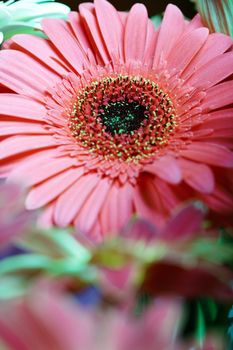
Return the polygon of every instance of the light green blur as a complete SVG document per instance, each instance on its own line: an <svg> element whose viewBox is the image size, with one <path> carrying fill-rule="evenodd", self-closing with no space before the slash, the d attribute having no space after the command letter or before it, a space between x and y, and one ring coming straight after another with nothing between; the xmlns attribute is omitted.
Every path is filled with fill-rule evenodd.
<svg viewBox="0 0 233 350"><path fill-rule="evenodd" d="M70 11L69 7L63 4L58 2L39 0L21 0L17 1L9 0L6 2L0 1L0 45L3 41L12 37L13 35L22 33L27 34L33 34L39 36L43 36L40 23L42 19L46 17L59 18L63 18L65 19Z"/></svg>

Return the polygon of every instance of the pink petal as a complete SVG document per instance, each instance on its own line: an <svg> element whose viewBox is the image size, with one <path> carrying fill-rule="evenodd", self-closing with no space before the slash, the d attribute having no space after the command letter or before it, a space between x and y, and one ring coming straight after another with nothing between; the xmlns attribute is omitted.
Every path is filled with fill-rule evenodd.
<svg viewBox="0 0 233 350"><path fill-rule="evenodd" d="M168 57L168 67L171 68L175 68L178 73L179 73L184 70L197 53L201 48L207 39L208 35L209 32L207 28L199 28L195 30L194 30L183 36L181 40L176 44L176 48Z"/></svg>
<svg viewBox="0 0 233 350"><path fill-rule="evenodd" d="M199 14L196 14L191 21L187 23L186 29L185 32L187 33L196 29L199 28L203 27L203 22L202 24L201 18Z"/></svg>
<svg viewBox="0 0 233 350"><path fill-rule="evenodd" d="M178 205L180 201L176 195L174 188L164 181L158 177L154 179L155 185L158 195L161 199L163 210L164 212L169 213ZM158 207L160 211L160 209L158 206L157 209Z"/></svg>
<svg viewBox="0 0 233 350"><path fill-rule="evenodd" d="M211 128L211 126L214 130L219 129L231 128L233 125L233 108L228 108L230 109L223 109L216 111L212 112L208 114L209 118L205 120L203 124L203 128Z"/></svg>
<svg viewBox="0 0 233 350"><path fill-rule="evenodd" d="M41 337L44 344L37 350L65 350L90 349L91 338L93 334L91 332L91 321L87 312L84 312L76 306L75 309L73 304L63 297L57 294L57 292L49 291L42 293L43 288L38 286L37 291L33 292L29 303L30 310L35 319L39 334L43 332ZM46 342L47 338L50 342ZM47 344L48 348L44 348Z"/></svg>
<svg viewBox="0 0 233 350"><path fill-rule="evenodd" d="M223 136L225 137L215 137L210 135L210 137L209 135L207 139L206 137L206 141L210 142L211 143L215 143L225 147L226 148L233 149L233 139L229 137Z"/></svg>
<svg viewBox="0 0 233 350"><path fill-rule="evenodd" d="M0 160L1 160L8 157L17 155L24 152L31 151L35 151L44 148L54 147L56 145L56 141L53 137L45 135L42 135L38 136L17 136L11 137L1 142L0 147Z"/></svg>
<svg viewBox="0 0 233 350"><path fill-rule="evenodd" d="M75 226L79 229L84 232L89 231L94 224L106 198L108 192L111 186L111 183L110 183L108 178L103 178L96 187L93 191L92 193L86 201L81 211L78 215L75 221Z"/></svg>
<svg viewBox="0 0 233 350"><path fill-rule="evenodd" d="M156 225L160 225L163 220L163 216L167 214L165 210L163 205L162 198L159 194L156 187L151 179L146 176L141 176L140 180L137 186L132 193L133 197L133 202L135 209L136 213L141 217L149 220L154 224L156 221Z"/></svg>
<svg viewBox="0 0 233 350"><path fill-rule="evenodd" d="M165 227L160 233L161 238L166 240L173 240L186 239L193 236L193 234L200 234L204 217L204 211L201 207L196 204L189 204L189 205L181 209L167 222Z"/></svg>
<svg viewBox="0 0 233 350"><path fill-rule="evenodd" d="M97 185L100 180L100 178L95 175L91 174L92 175L85 175L80 178L68 189L59 197L56 203L54 215L55 220L58 225L64 227L71 223L80 210L85 204L85 202L94 189Z"/></svg>
<svg viewBox="0 0 233 350"><path fill-rule="evenodd" d="M88 52L88 59L91 63L95 65L96 63L96 58L92 50L91 45L89 41L86 33L85 28L82 23L80 14L76 12L70 12L68 16L69 20L69 24L70 24L76 39L80 46L80 47L86 56Z"/></svg>
<svg viewBox="0 0 233 350"><path fill-rule="evenodd" d="M48 87L55 84L57 81L57 76L49 70L47 69L32 58L26 54L22 52L14 50L0 50L0 67L1 71L0 82L19 94L28 95L39 95L43 94Z"/></svg>
<svg viewBox="0 0 233 350"><path fill-rule="evenodd" d="M129 184L126 183L125 185L120 187L118 197L118 213L119 223L119 227L123 227L129 220L131 217L133 213L133 208L132 197L133 187Z"/></svg>
<svg viewBox="0 0 233 350"><path fill-rule="evenodd" d="M11 349L24 350L30 350L30 345L28 345L27 340L20 332L16 331L17 327L16 326L14 330L14 327L5 320L9 318L9 312L6 316L5 312L4 315L0 316L0 338L9 346L11 346Z"/></svg>
<svg viewBox="0 0 233 350"><path fill-rule="evenodd" d="M19 34L21 35L15 35L12 40L22 51L26 51L48 67L50 69L54 72L61 76L69 72L69 68L65 66L65 63L61 61L61 57L55 51L51 42L45 39L40 38L33 35Z"/></svg>
<svg viewBox="0 0 233 350"><path fill-rule="evenodd" d="M101 223L103 223L105 228L104 232L110 234L113 232L118 232L116 231L120 228L119 226L119 222L118 217L119 219L118 208L118 197L120 190L120 189L117 185L113 185L108 192L106 199L100 214L101 219Z"/></svg>
<svg viewBox="0 0 233 350"><path fill-rule="evenodd" d="M184 180L191 187L199 192L205 193L209 193L213 192L215 184L214 176L212 171L211 170L207 165L198 163L185 159L180 159L179 162L181 166Z"/></svg>
<svg viewBox="0 0 233 350"><path fill-rule="evenodd" d="M123 49L122 45L123 39L123 27L118 13L114 7L106 0L94 0L96 15L98 21L99 27L106 45L109 54L113 59L115 56L123 60ZM114 54L112 57L112 52Z"/></svg>
<svg viewBox="0 0 233 350"><path fill-rule="evenodd" d="M142 240L146 243L150 244L151 242L157 238L158 232L157 228L150 222L146 220L140 219L135 219L130 221L128 225L126 226L122 232L122 235L127 238L130 239L137 241Z"/></svg>
<svg viewBox="0 0 233 350"><path fill-rule="evenodd" d="M106 268L103 268L101 269L104 276L107 280L108 283L119 289L123 289L128 287L130 278L133 272L133 269L131 265L129 266L125 266L124 268L115 270Z"/></svg>
<svg viewBox="0 0 233 350"><path fill-rule="evenodd" d="M111 229L111 224L109 216L109 208L110 196L108 195L104 203L100 213L100 219L101 231L105 233L104 234L106 237L109 233L110 235L112 234Z"/></svg>
<svg viewBox="0 0 233 350"><path fill-rule="evenodd" d="M144 61L146 63L149 65L153 63L155 50L157 42L158 36L158 29L156 32L153 24L149 19L147 27L147 35L145 48Z"/></svg>
<svg viewBox="0 0 233 350"><path fill-rule="evenodd" d="M2 121L1 126L1 136L6 136L13 135L18 134L16 135L25 134L49 134L50 132L43 127L44 126L39 124L33 123L20 122L8 121Z"/></svg>
<svg viewBox="0 0 233 350"><path fill-rule="evenodd" d="M54 154L54 149L48 149L44 148L46 149L41 149L33 153L29 152L24 153L19 156L17 155L13 157L4 159L1 161L0 172L0 177L3 178L9 177L9 174L16 170L19 167L29 161L30 161L35 158L37 159L39 157L43 157L43 158L48 156L48 153ZM23 178L22 176L19 182L21 183L23 182Z"/></svg>
<svg viewBox="0 0 233 350"><path fill-rule="evenodd" d="M204 111L207 111L224 107L233 103L233 96L232 92L233 86L233 81L227 81L225 82L217 85L207 90L207 92L206 96L202 102L202 107Z"/></svg>
<svg viewBox="0 0 233 350"><path fill-rule="evenodd" d="M80 74L83 70L83 63L85 62L85 58L81 49L77 41L73 35L69 27L68 23L60 19L42 19L42 27L45 32L49 38L59 51L61 55L65 58L70 65L71 69Z"/></svg>
<svg viewBox="0 0 233 350"><path fill-rule="evenodd" d="M91 47L85 32L85 27L82 26L81 17L79 13L71 11L68 15L69 21L70 24L76 38L80 45L84 51L88 48L90 49Z"/></svg>
<svg viewBox="0 0 233 350"><path fill-rule="evenodd" d="M185 157L198 162L202 162L208 164L221 167L232 168L233 166L233 153L231 152L226 148L217 144L204 142L193 142L191 145L187 146L187 150L182 150L181 149L180 154Z"/></svg>
<svg viewBox="0 0 233 350"><path fill-rule="evenodd" d="M201 67L216 57L222 54L229 49L232 45L233 40L229 37L223 34L219 33L213 33L208 36L208 37L206 41L203 46L194 58L193 57L192 63L186 70L182 77L186 78L190 76Z"/></svg>
<svg viewBox="0 0 233 350"><path fill-rule="evenodd" d="M218 56L210 61L206 64L200 67L192 76L188 81L188 83L192 86L196 86L203 85L203 82L205 87L210 87L225 79L233 73L233 67L232 63L233 59L233 52L229 52Z"/></svg>
<svg viewBox="0 0 233 350"><path fill-rule="evenodd" d="M230 193L225 192L224 190L220 188L216 188L213 194L203 196L203 198L206 204L213 210L222 214L227 214L232 216L233 200L232 194Z"/></svg>
<svg viewBox="0 0 233 350"><path fill-rule="evenodd" d="M75 180L83 174L83 168L76 168L74 169L70 169L63 172L57 175L37 186L32 189L26 199L26 205L27 209L36 209L41 207L48 203L57 197L61 194L71 185L75 182Z"/></svg>
<svg viewBox="0 0 233 350"><path fill-rule="evenodd" d="M22 178L27 186L31 186L39 183L63 171L72 167L75 163L72 158L63 158L61 157L57 158L53 158L53 154L51 155L48 151L47 154L42 153L42 155L39 154L35 157L30 160L26 161L20 166L15 168L9 177L9 181L18 181Z"/></svg>
<svg viewBox="0 0 233 350"><path fill-rule="evenodd" d="M97 19L91 11L87 10L86 6L83 5L85 4L81 4L80 6L79 4L79 9L82 19L84 22L86 26L86 34L88 38L91 43L94 52L99 53L99 55L102 60L105 64L109 63L110 59L110 58L107 51L103 41L101 35L98 25Z"/></svg>
<svg viewBox="0 0 233 350"><path fill-rule="evenodd" d="M121 21L124 27L125 27L126 21L127 21L128 13L129 12L122 11L118 11Z"/></svg>
<svg viewBox="0 0 233 350"><path fill-rule="evenodd" d="M43 228L44 229L48 229L54 226L53 218L54 208L54 202L52 202L44 208L43 207L43 211L38 218L37 223L38 226Z"/></svg>
<svg viewBox="0 0 233 350"><path fill-rule="evenodd" d="M27 97L15 94L1 93L0 96L1 115L5 116L9 116L13 117L26 119L38 121L43 121L45 116L46 116L46 111L45 107L34 100L32 100Z"/></svg>
<svg viewBox="0 0 233 350"><path fill-rule="evenodd" d="M126 23L125 32L124 44L125 60L127 61L131 59L134 60L142 60L145 54L145 49L147 34L148 20L148 16L147 11L145 6L141 4L135 4L131 9L128 15Z"/></svg>
<svg viewBox="0 0 233 350"><path fill-rule="evenodd" d="M149 172L160 177L162 179L170 183L174 184L178 184L182 179L182 177L180 167L178 163L175 158L169 156L166 156L162 157L157 160L155 160L153 164L148 165L144 167L144 170Z"/></svg>
<svg viewBox="0 0 233 350"><path fill-rule="evenodd" d="M162 58L166 58L171 51L173 47L180 38L184 31L184 27L185 23L182 12L175 6L171 4L169 4L166 9L163 20L160 27L159 32L155 53L155 57L153 66L156 68Z"/></svg>
<svg viewBox="0 0 233 350"><path fill-rule="evenodd" d="M91 229L91 232L87 233L87 236L89 240L89 243L92 242L92 244L98 244L102 242L103 242L103 231L105 234L105 232L102 227L100 221L98 217L96 221L94 224Z"/></svg>

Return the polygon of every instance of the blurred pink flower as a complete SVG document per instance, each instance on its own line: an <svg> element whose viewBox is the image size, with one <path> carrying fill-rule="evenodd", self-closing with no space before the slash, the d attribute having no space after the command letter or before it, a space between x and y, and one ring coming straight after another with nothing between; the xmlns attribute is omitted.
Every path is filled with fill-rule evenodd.
<svg viewBox="0 0 233 350"><path fill-rule="evenodd" d="M168 4L161 27L156 31L148 17L146 8L141 4L135 4L128 13L117 12L111 4L104 0L95 0L94 4L85 2L79 6L79 13L71 12L68 22L57 19L47 19L42 22L43 29L49 40L26 35L18 35L13 38L8 48L0 52L1 83L16 92L0 94L1 132L5 137L0 147L3 176L8 176L12 179L19 178L32 188L25 202L28 209L46 207L41 220L42 224L63 226L72 225L100 239L108 232L121 228L134 213L158 223L166 217L175 206L188 198L202 198L212 210L223 215L229 215L233 206L232 187L232 177L226 175L226 169L233 167L232 140L232 75L232 39L222 34L209 34L208 29L203 27L198 16L188 23L178 8Z"/></svg>
<svg viewBox="0 0 233 350"><path fill-rule="evenodd" d="M76 305L73 299L53 289L51 290L37 286L25 298L8 301L0 304L0 337L4 344L12 350L107 350L153 350L157 349L164 350L187 350L192 348L199 349L193 340L187 343L179 339L179 332L182 316L182 306L179 301L171 299L159 299L146 309L141 316L135 316L128 310L122 310L114 308L92 309L86 309ZM211 339L200 349L205 350L222 350L221 343L217 346Z"/></svg>
<svg viewBox="0 0 233 350"><path fill-rule="evenodd" d="M20 187L15 184L0 183L0 249L13 242L15 238L19 237L27 231L31 225L34 214L24 209L24 197L23 192Z"/></svg>
<svg viewBox="0 0 233 350"><path fill-rule="evenodd" d="M233 277L232 272L227 267L232 260L232 248L230 244L219 241L217 232L203 229L204 213L203 208L196 203L178 209L163 227L157 227L143 219L135 219L122 231L98 244L89 241L87 235L81 236L81 240L71 232L63 230L36 230L25 236L22 242L24 248L30 251L30 254L6 259L0 271L4 277L14 276L23 282L27 290L41 274L52 277L67 277L68 287L77 292L89 285L94 285L99 288L104 297L116 300L125 304L125 300L131 299L141 292L154 296L181 296L190 298L197 297L212 297L217 299L229 301L233 298L233 291L231 285ZM34 279L31 278L32 270Z"/></svg>
<svg viewBox="0 0 233 350"><path fill-rule="evenodd" d="M181 350L183 347L178 347L178 343L174 342L181 315L181 311L179 303L169 300L159 300L141 317L136 317L132 315L127 311L113 309L105 310L95 310L83 309L63 295L54 291L51 293L41 290L33 289L30 295L20 300L8 301L0 304L1 309L0 316L0 336L4 343L13 350L106 350L128 350L130 349L139 350L143 349L150 350L158 349L163 350Z"/></svg>
<svg viewBox="0 0 233 350"><path fill-rule="evenodd" d="M170 296L179 295L187 298L200 297L210 297L222 300L232 300L233 296L232 284L233 274L224 264L232 260L232 247L228 245L220 245L217 239L220 234L214 230L206 230L204 226L205 210L200 203L191 203L183 207L177 208L168 221L161 227L157 227L145 220L132 220L118 236L115 245L110 243L108 249L108 242L103 244L106 248L97 247L95 259L99 260L100 267L103 259L103 274L107 283L105 288L109 287L111 292L116 292L132 294L132 287L139 278L140 283L138 287L141 292L156 296L166 295ZM114 267L114 256L117 262Z"/></svg>

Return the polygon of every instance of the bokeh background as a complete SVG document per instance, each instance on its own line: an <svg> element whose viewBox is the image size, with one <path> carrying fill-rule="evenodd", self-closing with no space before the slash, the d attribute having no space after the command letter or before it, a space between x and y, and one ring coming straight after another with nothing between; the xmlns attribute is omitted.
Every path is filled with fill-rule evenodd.
<svg viewBox="0 0 233 350"><path fill-rule="evenodd" d="M127 11L129 10L132 5L136 2L140 2L146 5L147 8L150 16L152 16L158 13L162 13L165 9L165 8L168 3L172 3L176 5L181 9L185 16L191 18L195 15L196 11L195 12L194 4L189 0L175 0L171 1L161 0L148 0L144 1L130 0L110 0L110 1L118 10ZM72 10L77 10L78 4L79 4L85 1L69 0L64 0L61 2L65 3L70 6Z"/></svg>

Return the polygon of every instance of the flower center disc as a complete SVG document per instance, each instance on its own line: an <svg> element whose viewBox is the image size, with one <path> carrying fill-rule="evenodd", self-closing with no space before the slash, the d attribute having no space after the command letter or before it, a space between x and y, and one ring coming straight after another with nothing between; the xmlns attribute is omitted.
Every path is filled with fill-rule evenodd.
<svg viewBox="0 0 233 350"><path fill-rule="evenodd" d="M85 148L90 152L109 160L113 160L132 161L137 162L145 158L149 158L159 151L167 144L176 125L175 109L167 93L160 89L156 83L148 79L138 76L119 75L115 77L106 77L92 82L80 90L69 117L69 128L77 143Z"/></svg>
<svg viewBox="0 0 233 350"><path fill-rule="evenodd" d="M143 122L147 117L145 113L146 111L146 107L141 105L136 102L129 102L126 100L115 102L109 102L108 105L100 107L100 114L97 116L100 117L102 122L105 127L105 131L109 133L114 136L116 134L129 134L143 126Z"/></svg>

